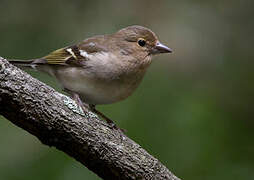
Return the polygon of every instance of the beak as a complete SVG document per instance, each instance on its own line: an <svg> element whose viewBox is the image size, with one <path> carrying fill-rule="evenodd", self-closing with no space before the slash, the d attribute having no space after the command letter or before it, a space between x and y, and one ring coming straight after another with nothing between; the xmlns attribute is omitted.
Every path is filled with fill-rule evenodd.
<svg viewBox="0 0 254 180"><path fill-rule="evenodd" d="M172 49L171 49L168 47L159 42L157 42L155 46L152 50L152 54L167 53L172 53Z"/></svg>

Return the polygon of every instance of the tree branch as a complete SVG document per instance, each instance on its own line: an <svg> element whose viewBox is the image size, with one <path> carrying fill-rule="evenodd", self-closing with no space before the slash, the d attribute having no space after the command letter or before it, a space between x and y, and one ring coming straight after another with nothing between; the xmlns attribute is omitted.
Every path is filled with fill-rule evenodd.
<svg viewBox="0 0 254 180"><path fill-rule="evenodd" d="M102 178L111 180L118 179L159 179L180 180L175 176L163 165L155 158L149 154L137 144L126 136L121 134L116 130L112 129L103 121L99 119L96 115L89 111L83 112L72 99L55 91L55 90L32 77L18 68L8 63L8 61L0 57L0 114L16 125L27 131L35 136L44 144L55 147L71 156Z"/></svg>

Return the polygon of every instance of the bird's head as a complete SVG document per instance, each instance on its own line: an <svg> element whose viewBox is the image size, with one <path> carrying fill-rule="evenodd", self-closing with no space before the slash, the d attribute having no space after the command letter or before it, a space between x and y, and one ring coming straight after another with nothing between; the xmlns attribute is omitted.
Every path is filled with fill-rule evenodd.
<svg viewBox="0 0 254 180"><path fill-rule="evenodd" d="M160 42L154 32L153 32L149 29L141 26L133 25L135 26L130 26L120 30L113 35L119 39L119 44L126 54L139 55L143 56L144 55L148 56L153 55L164 53L171 53L172 51L171 49L161 43Z"/></svg>

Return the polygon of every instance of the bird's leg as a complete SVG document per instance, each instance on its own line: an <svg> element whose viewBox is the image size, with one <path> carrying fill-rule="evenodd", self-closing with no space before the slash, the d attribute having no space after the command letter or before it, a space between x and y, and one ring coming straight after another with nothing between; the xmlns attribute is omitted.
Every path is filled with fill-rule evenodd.
<svg viewBox="0 0 254 180"><path fill-rule="evenodd" d="M108 124L113 128L121 131L121 133L123 133L127 131L116 126L116 124L109 118L102 113L100 111L96 110L95 105L90 104L90 105L85 104L87 103L83 103L78 94L65 88L66 89L62 89L66 92L70 94L71 94L72 98L78 105L79 106L81 107L84 112L86 112L88 108L95 113L100 116L104 119L105 119Z"/></svg>
<svg viewBox="0 0 254 180"><path fill-rule="evenodd" d="M102 113L100 111L96 110L95 105L90 104L89 106L92 111L100 116L104 119L105 119L107 123L111 125L111 126L115 128L116 126L114 122L109 118Z"/></svg>
<svg viewBox="0 0 254 180"><path fill-rule="evenodd" d="M79 105L77 106L80 106L85 113L89 107L84 103L82 101L77 93L72 93L72 97L74 101Z"/></svg>
<svg viewBox="0 0 254 180"><path fill-rule="evenodd" d="M72 97L75 102L80 106L83 107L83 103L79 97L79 95L75 93L73 93Z"/></svg>
<svg viewBox="0 0 254 180"><path fill-rule="evenodd" d="M81 107L84 112L86 112L89 107L87 104L83 103L78 94L66 88L64 88L63 91L64 91L71 95L71 98L75 101L77 105Z"/></svg>
<svg viewBox="0 0 254 180"><path fill-rule="evenodd" d="M90 104L89 106L92 111L100 116L104 119L105 119L108 124L115 129L119 130L124 133L125 132L127 131L123 129L122 129L117 126L116 125L112 120L99 111L95 108L95 105Z"/></svg>

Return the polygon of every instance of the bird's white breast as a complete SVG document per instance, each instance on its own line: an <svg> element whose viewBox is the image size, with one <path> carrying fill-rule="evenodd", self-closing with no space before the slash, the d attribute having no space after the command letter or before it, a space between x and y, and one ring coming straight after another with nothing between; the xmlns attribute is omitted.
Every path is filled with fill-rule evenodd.
<svg viewBox="0 0 254 180"><path fill-rule="evenodd" d="M92 56L84 52L83 51L83 55L93 59L87 61L87 67L62 67L54 73L56 77L66 89L78 93L83 101L89 104L108 104L116 102L124 99L130 95L136 88L140 82L144 74L144 72L136 74L132 78L121 76L121 74L124 70L124 64L119 61L114 55L107 53L97 53Z"/></svg>
<svg viewBox="0 0 254 180"><path fill-rule="evenodd" d="M94 78L91 76L87 75L87 73L82 69L78 69L73 67L69 67L59 73L60 78L58 78L62 85L69 90L78 93L81 97L82 100L89 104L108 104L122 100L129 96L136 87L134 87L130 84L126 83L116 80L103 80Z"/></svg>

